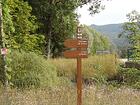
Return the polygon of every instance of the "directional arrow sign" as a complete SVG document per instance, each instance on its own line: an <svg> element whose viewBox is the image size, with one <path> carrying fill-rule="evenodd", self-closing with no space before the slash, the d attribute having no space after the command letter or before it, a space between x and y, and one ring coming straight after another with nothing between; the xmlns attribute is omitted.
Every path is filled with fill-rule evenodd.
<svg viewBox="0 0 140 105"><path fill-rule="evenodd" d="M87 48L88 46L88 41L87 40L83 40L73 39L67 39L66 41L65 39L64 45L69 48Z"/></svg>
<svg viewBox="0 0 140 105"><path fill-rule="evenodd" d="M76 50L72 51L66 51L64 52L64 56L67 58L87 58L88 56L88 52L86 51L81 51Z"/></svg>

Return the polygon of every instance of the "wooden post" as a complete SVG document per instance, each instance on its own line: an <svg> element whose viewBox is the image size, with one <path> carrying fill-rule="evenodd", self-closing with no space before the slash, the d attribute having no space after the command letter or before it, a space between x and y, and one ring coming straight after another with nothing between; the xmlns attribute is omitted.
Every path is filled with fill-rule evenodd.
<svg viewBox="0 0 140 105"><path fill-rule="evenodd" d="M82 75L81 68L82 62L80 57L78 57L77 60L77 105L82 105Z"/></svg>
<svg viewBox="0 0 140 105"><path fill-rule="evenodd" d="M77 38L75 39L69 39L65 40L64 45L66 46L64 47L71 48L76 48L76 50L69 51L65 51L64 54L65 57L68 58L76 58L77 60L77 71L76 75L77 87L77 105L82 105L82 66L81 68L82 64L82 58L87 58L88 56L87 48L88 46L88 42L87 40L82 38L82 34L81 29L83 27L77 27Z"/></svg>
<svg viewBox="0 0 140 105"><path fill-rule="evenodd" d="M81 71L82 67L81 69L82 62L81 57L77 57L77 105L82 105L82 69ZM79 26L78 28L77 26L77 39L83 38L80 36L78 36L82 34L78 31L81 31ZM77 48L77 50L81 50L81 48Z"/></svg>

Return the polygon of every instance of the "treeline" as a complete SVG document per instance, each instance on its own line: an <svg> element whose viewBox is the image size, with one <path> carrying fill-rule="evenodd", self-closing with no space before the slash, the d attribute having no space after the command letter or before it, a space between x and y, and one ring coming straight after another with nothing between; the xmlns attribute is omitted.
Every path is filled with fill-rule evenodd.
<svg viewBox="0 0 140 105"><path fill-rule="evenodd" d="M93 28L86 26L84 26L83 33L84 36L88 38L89 44L89 49L88 47L89 51L89 52L92 56L93 55L98 51L102 51L107 50L111 52L112 50L112 45L108 38L95 30Z"/></svg>
<svg viewBox="0 0 140 105"><path fill-rule="evenodd" d="M65 39L70 38L74 35L76 34L76 28L78 20L78 16L75 10L79 7L89 3L93 5L89 8L90 13L93 14L100 12L101 8L102 8L101 4L101 0L69 0L71 1L65 0L42 0L44 1L37 0L31 1L33 0L2 0L3 18L4 41L5 46L8 48L22 50L26 51L37 52L35 53L46 55L48 58L53 57L61 56L63 51L64 51L64 47L63 43ZM103 42L105 45L107 41L101 39L105 39L107 38L100 37L101 40L97 43ZM97 44L93 44L95 49ZM93 33L94 34L98 34L93 32L92 32L89 34ZM95 38L99 35L94 35ZM94 43L96 43L95 40Z"/></svg>

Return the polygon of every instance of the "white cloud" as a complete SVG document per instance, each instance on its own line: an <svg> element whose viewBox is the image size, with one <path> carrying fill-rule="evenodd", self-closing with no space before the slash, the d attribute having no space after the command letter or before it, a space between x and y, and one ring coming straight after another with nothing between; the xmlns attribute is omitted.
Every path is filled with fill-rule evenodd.
<svg viewBox="0 0 140 105"><path fill-rule="evenodd" d="M84 6L83 8L78 9L78 13L80 13L81 14L81 18L79 19L82 25L83 24L88 24L86 25L95 24L101 25L106 24L121 23L128 20L126 20L126 16L126 14L127 14L133 10L138 10L136 11L140 12L140 0L114 0L105 2L104 3L106 7L106 9L101 12L102 13L97 14L94 16L90 16L88 10L87 12L88 6Z"/></svg>

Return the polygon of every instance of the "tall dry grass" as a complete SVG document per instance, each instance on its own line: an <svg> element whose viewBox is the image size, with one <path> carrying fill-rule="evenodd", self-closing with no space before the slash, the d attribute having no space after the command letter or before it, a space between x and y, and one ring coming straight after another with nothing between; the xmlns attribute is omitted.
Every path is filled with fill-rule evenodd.
<svg viewBox="0 0 140 105"><path fill-rule="evenodd" d="M82 72L83 78L91 78L95 76L96 75L106 75L107 77L111 77L115 75L117 72L117 60L115 56L116 55L110 54L106 55L99 55L91 56L86 59L82 59L83 63L82 61ZM57 70L59 76L65 76L69 78L75 78L76 70L76 59L68 59L60 58L58 59L53 59L48 62L50 62L54 65L56 66L56 70Z"/></svg>
<svg viewBox="0 0 140 105"><path fill-rule="evenodd" d="M5 98L5 96L1 91L0 96L0 105L76 105L76 88L72 87L57 87L55 88L51 88L32 90L26 90L22 91L16 90L9 90L7 94L7 98ZM87 87L83 89L83 104L81 105L140 105L140 91L126 88L114 89L113 89L106 87L97 87L91 86L93 87Z"/></svg>

